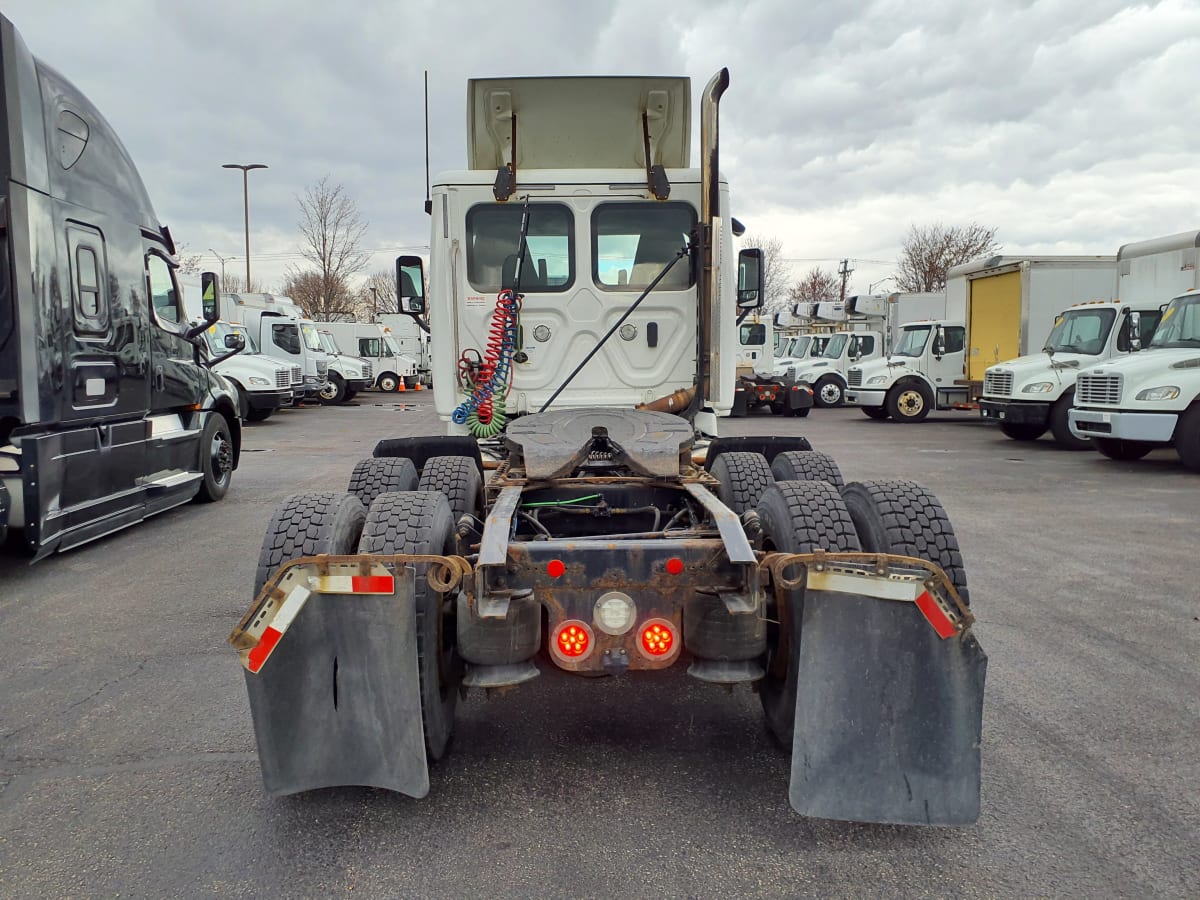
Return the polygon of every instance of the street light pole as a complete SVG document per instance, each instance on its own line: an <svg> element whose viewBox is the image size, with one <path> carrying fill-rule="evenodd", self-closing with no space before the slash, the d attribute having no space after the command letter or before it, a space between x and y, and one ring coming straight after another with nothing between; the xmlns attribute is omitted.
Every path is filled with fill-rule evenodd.
<svg viewBox="0 0 1200 900"><path fill-rule="evenodd" d="M225 278L225 265L227 258L222 256L210 247L209 249L219 261L221 266L221 278L222 288L224 288Z"/></svg>
<svg viewBox="0 0 1200 900"><path fill-rule="evenodd" d="M240 169L243 173L244 201L245 241L246 251L246 280L245 291L250 292L250 250L248 216L248 171L258 169L265 169L269 167L264 164L223 164L222 168L233 169Z"/></svg>
<svg viewBox="0 0 1200 900"><path fill-rule="evenodd" d="M376 286L372 285L368 286L373 298L373 316L372 321L375 322L378 318L377 294L378 290Z"/></svg>
<svg viewBox="0 0 1200 900"><path fill-rule="evenodd" d="M869 283L868 288L868 294L872 294L873 287L880 285L887 281L892 280L892 276L889 276L875 282Z"/></svg>

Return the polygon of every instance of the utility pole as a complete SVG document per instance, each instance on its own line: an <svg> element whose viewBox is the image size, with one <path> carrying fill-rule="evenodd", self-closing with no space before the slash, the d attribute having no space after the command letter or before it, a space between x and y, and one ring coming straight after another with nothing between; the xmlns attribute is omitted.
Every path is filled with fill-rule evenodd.
<svg viewBox="0 0 1200 900"><path fill-rule="evenodd" d="M376 286L370 284L369 289L372 295L373 301L373 313L372 322L378 322L378 307L377 296L378 290Z"/></svg>
<svg viewBox="0 0 1200 900"><path fill-rule="evenodd" d="M850 275L854 270L850 268L848 259L842 259L838 273L841 277L840 301L845 301L847 283Z"/></svg>

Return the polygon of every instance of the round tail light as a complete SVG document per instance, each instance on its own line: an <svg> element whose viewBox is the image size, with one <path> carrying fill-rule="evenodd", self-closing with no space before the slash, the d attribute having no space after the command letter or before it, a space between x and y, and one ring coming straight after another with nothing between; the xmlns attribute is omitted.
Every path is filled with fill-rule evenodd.
<svg viewBox="0 0 1200 900"><path fill-rule="evenodd" d="M576 661L585 658L590 652L594 643L592 630L586 623L576 620L568 620L560 625L556 630L553 637L552 648L554 654L560 659L566 661Z"/></svg>

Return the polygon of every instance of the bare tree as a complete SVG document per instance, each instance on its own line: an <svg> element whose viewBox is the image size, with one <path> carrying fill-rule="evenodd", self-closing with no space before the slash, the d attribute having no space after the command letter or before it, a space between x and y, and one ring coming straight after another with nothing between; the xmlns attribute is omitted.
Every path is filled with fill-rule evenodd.
<svg viewBox="0 0 1200 900"><path fill-rule="evenodd" d="M178 263L178 273L182 275L195 275L200 273L200 262L202 258L202 254L194 253L190 252L189 245L185 242L181 242L176 245L176 259Z"/></svg>
<svg viewBox="0 0 1200 900"><path fill-rule="evenodd" d="M762 250L763 256L764 309L769 312L782 309L786 306L788 298L788 271L783 255L782 241L774 236L747 233L741 239L741 248L758 248Z"/></svg>
<svg viewBox="0 0 1200 900"><path fill-rule="evenodd" d="M829 301L835 301L839 298L841 286L840 278L835 273L829 272L818 267L814 267L792 286L788 292L788 299L791 304L802 303L817 303Z"/></svg>
<svg viewBox="0 0 1200 900"><path fill-rule="evenodd" d="M305 191L304 197L296 197L302 213L299 225L302 237L301 255L313 266L312 270L292 269L288 274L288 282L304 288L304 294L309 297L307 305L291 294L311 317L317 320L327 320L332 316L344 316L357 306L357 301L349 286L350 277L365 269L370 256L362 251L361 244L368 225L361 217L353 200L345 194L341 184L332 185L327 175ZM316 275L320 279L319 290L313 293L311 275Z"/></svg>
<svg viewBox="0 0 1200 900"><path fill-rule="evenodd" d="M252 278L248 290L244 290L244 281L239 275L233 274L227 274L224 278L221 284L221 289L223 293L265 293L263 282L256 279Z"/></svg>
<svg viewBox="0 0 1200 900"><path fill-rule="evenodd" d="M974 223L964 226L947 226L937 223L929 226L911 225L904 239L895 277L896 286L899 291L920 291L939 292L945 290L948 270L953 266L978 258L994 254L1002 248L996 240L997 228L990 228Z"/></svg>
<svg viewBox="0 0 1200 900"><path fill-rule="evenodd" d="M398 309L398 300L396 292L396 273L383 270L371 274L359 288L359 304L371 319L380 314L396 313Z"/></svg>
<svg viewBox="0 0 1200 900"><path fill-rule="evenodd" d="M364 304L361 295L355 291L342 279L329 279L316 270L291 268L286 274L282 287L282 293L296 302L308 317L316 321L343 321L360 319L369 320L371 306L369 300Z"/></svg>

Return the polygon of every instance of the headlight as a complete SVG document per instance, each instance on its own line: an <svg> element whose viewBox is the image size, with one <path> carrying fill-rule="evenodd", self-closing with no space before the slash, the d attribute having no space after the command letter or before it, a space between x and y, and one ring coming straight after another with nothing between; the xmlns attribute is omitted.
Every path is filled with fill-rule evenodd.
<svg viewBox="0 0 1200 900"><path fill-rule="evenodd" d="M304 378L304 382L307 384L318 384L320 381L317 376L307 376L307 374Z"/></svg>
<svg viewBox="0 0 1200 900"><path fill-rule="evenodd" d="M1053 391L1054 384L1051 382L1039 382L1026 385L1022 389L1022 393L1043 393Z"/></svg>
<svg viewBox="0 0 1200 900"><path fill-rule="evenodd" d="M1175 386L1161 386L1144 390L1138 393L1135 399L1139 401L1167 401L1176 399L1180 393L1180 389Z"/></svg>
<svg viewBox="0 0 1200 900"><path fill-rule="evenodd" d="M252 385L269 385L272 383L267 379L255 376L250 376L248 379L248 383Z"/></svg>
<svg viewBox="0 0 1200 900"><path fill-rule="evenodd" d="M888 379L888 375L881 375L869 378L866 383L869 385L885 383Z"/></svg>

